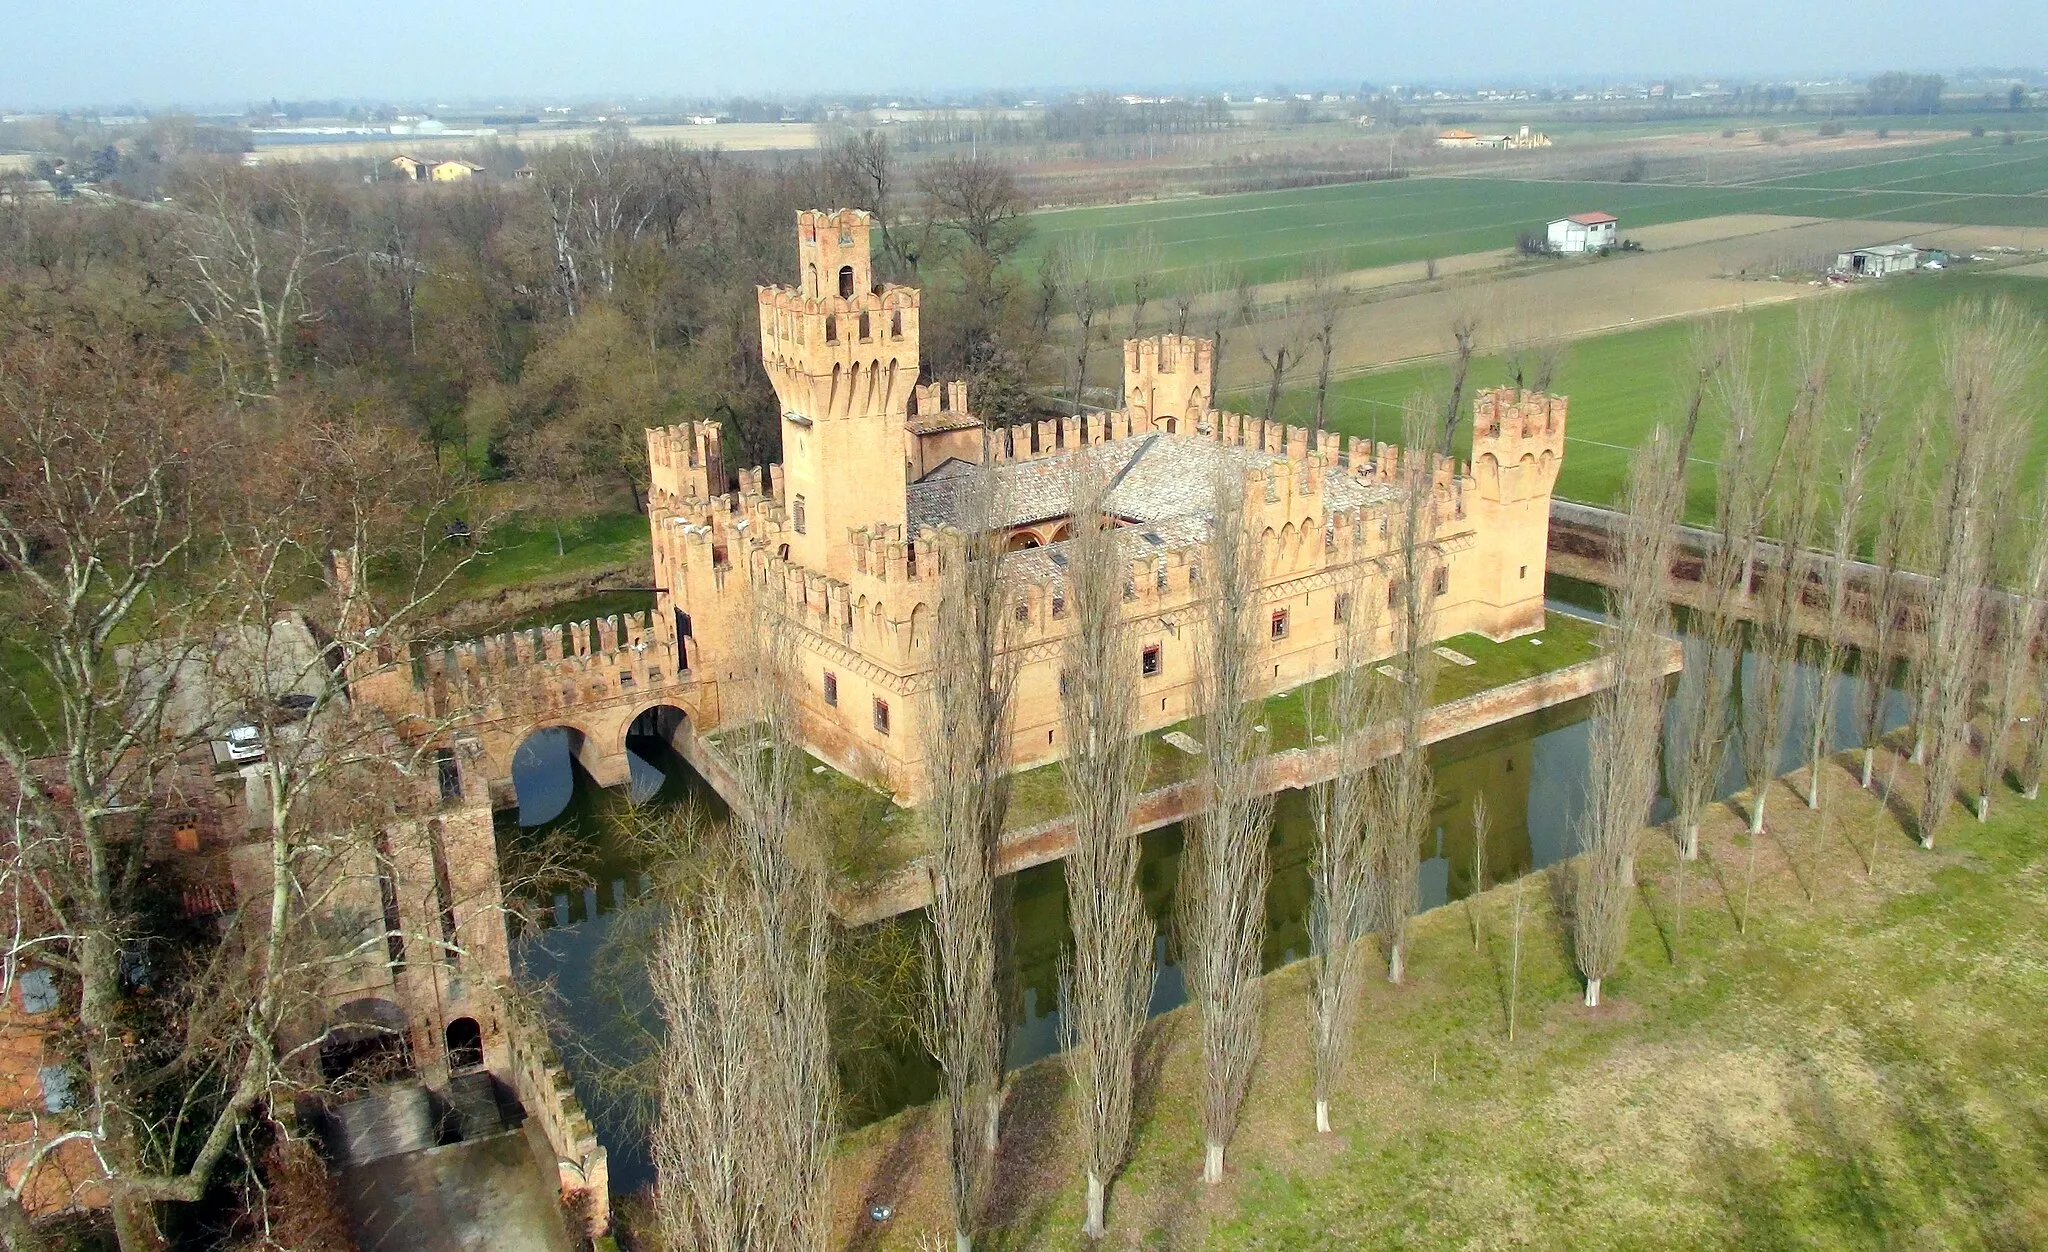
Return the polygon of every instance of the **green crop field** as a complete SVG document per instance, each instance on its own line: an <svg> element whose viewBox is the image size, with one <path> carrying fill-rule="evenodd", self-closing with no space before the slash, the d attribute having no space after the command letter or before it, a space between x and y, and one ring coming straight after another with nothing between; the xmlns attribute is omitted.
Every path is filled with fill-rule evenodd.
<svg viewBox="0 0 2048 1252"><path fill-rule="evenodd" d="M1699 322L1675 322L1579 340L1566 348L1553 389L1570 397L1566 455L1557 490L1562 497L1598 503L1608 503L1619 497L1629 453L1656 423L1677 421L1685 392L1685 371ZM1952 273L1902 276L1867 285L1841 298L1882 302L1898 311L1908 336L1907 385L1899 397L1891 454L1906 437L1906 427L1939 382L1938 331L1942 312L1957 302L1999 296L2014 300L2048 323L2048 279ZM1332 384L1328 424L1347 434L1399 441L1401 434L1401 407L1412 396L1444 393L1449 383L1446 368L1434 364L1359 375ZM1739 322L1753 336L1755 369L1774 406L1782 400L1792 360L1792 331L1799 314L1795 306L1776 305L1740 315ZM2048 406L2039 406L2027 465L2035 476L2048 466ZM1492 357L1476 361L1472 381L1475 386L1497 385L1509 379L1506 358ZM1312 410L1313 393L1298 388L1283 398L1282 413L1289 421L1306 422ZM1693 475L1691 507L1695 518L1711 507L1711 472L1703 465ZM1702 426L1701 449L1711 452L1719 437L1711 410ZM1230 397L1230 407L1245 410L1257 397ZM1467 429L1461 455L1470 453Z"/></svg>
<svg viewBox="0 0 2048 1252"><path fill-rule="evenodd" d="M1513 247L1519 234L1566 213L1596 208L1618 214L1625 229L1734 213L1767 213L1838 218L2048 227L2048 137L2029 135L2006 147L1995 137L1939 143L1902 152L1872 152L1821 168L1738 185L1696 185L1431 177L1043 213L1034 217L1027 261L1082 236L1094 236L1114 276L1126 278L1141 256L1133 246L1147 235L1159 247L1158 265L1147 265L1169 284L1188 280L1212 264L1231 267L1262 283L1300 275L1317 258L1330 257L1343 269L1359 269Z"/></svg>

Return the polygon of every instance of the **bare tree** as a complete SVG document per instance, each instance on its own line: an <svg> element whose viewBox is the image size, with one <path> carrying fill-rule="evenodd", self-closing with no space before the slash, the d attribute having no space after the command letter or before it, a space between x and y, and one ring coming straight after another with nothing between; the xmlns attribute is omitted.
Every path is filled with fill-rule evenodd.
<svg viewBox="0 0 2048 1252"><path fill-rule="evenodd" d="M1128 334L1130 338L1139 338L1143 333L1145 312L1157 290L1160 269L1164 256L1163 250L1149 230L1140 230L1125 249L1125 265L1131 276L1131 319Z"/></svg>
<svg viewBox="0 0 2048 1252"><path fill-rule="evenodd" d="M1603 980L1614 972L1625 949L1634 882L1634 846L1654 798L1664 699L1663 655L1668 617L1666 586L1676 520L1684 498L1685 468L1676 440L1660 427L1635 457L1609 607L1612 629L1606 650L1612 670L1608 685L1595 695L1588 770L1587 799L1574 878L1573 931L1575 958L1585 982L1585 1006L1599 1007Z"/></svg>
<svg viewBox="0 0 2048 1252"><path fill-rule="evenodd" d="M926 962L929 996L928 1043L939 1062L948 1118L949 1190L957 1249L967 1252L983 1214L992 1178L1001 1096L1004 1022L995 851L1008 807L1011 704L1018 653L1010 646L1014 618L1011 588L1004 572L993 477L983 468L963 494L965 514L941 542L929 696L921 721L928 786L926 815L936 847L930 866L933 896Z"/></svg>
<svg viewBox="0 0 2048 1252"><path fill-rule="evenodd" d="M1797 330L1797 381L1775 462L1776 502L1769 515L1774 525L1774 543L1756 546L1765 594L1752 636L1750 676L1743 693L1741 731L1745 771L1750 790L1751 865L1757 840L1765 831L1765 807L1771 781L1778 776L1788 712L1788 697L1801 643L1799 616L1810 571L1810 546L1818 515L1819 486L1832 358L1839 321L1838 305L1821 305L1817 314L1802 311Z"/></svg>
<svg viewBox="0 0 2048 1252"><path fill-rule="evenodd" d="M797 785L805 757L797 737L793 627L773 603L764 581L749 587L751 624L734 711L745 723L714 746L736 786L728 846L712 855L724 858L723 871L704 875L696 898L678 894L654 955L650 981L666 1027L652 1147L662 1181L656 1209L664 1236L679 1247L810 1252L824 1248L830 1229L828 1185L835 1126L835 1085L826 991L831 933L817 849L806 828Z"/></svg>
<svg viewBox="0 0 2048 1252"><path fill-rule="evenodd" d="M2011 555L2000 563L2007 591L1993 605L1995 631L1987 667L1990 686L1990 704L1981 759L1979 821L1988 820L1992 792L2002 785L2009 738L2017 721L2035 663L2036 644L2048 619L2048 501L2039 501L2024 527L2002 527L1993 547ZM2048 708L2042 708L2037 715L2048 716Z"/></svg>
<svg viewBox="0 0 2048 1252"><path fill-rule="evenodd" d="M1151 993L1153 933L1139 880L1140 844L1132 828L1131 811L1144 777L1143 741L1137 734L1130 634L1122 619L1122 586L1128 573L1114 523L1103 511L1106 480L1084 468L1072 486L1074 533L1066 545L1066 592L1073 621L1065 645L1060 721L1067 746L1063 770L1072 806L1075 847L1065 862L1072 950L1062 981L1061 1020L1075 1090L1087 1190L1086 1237L1100 1239L1105 1233L1106 1189L1122 1167L1129 1145L1137 1047Z"/></svg>
<svg viewBox="0 0 2048 1252"><path fill-rule="evenodd" d="M1823 557L1820 573L1824 618L1821 633L1810 650L1812 670L1809 705L1811 713L1808 741L1808 808L1818 808L1821 798L1821 771L1836 729L1835 687L1845 671L1850 653L1847 637L1852 611L1850 574L1858 535L1865 521L1865 505L1876 439L1890 408L1898 375L1897 362L1905 358L1894 322L1869 317L1851 325L1844 343L1849 392L1854 411L1846 457L1840 468L1834 498L1830 547Z"/></svg>
<svg viewBox="0 0 2048 1252"><path fill-rule="evenodd" d="M1212 345L1212 385L1219 395L1226 388L1225 351L1227 343L1235 341L1234 331L1251 323L1255 312L1256 289L1245 271L1212 267L1204 271L1205 302L1208 306L1204 325Z"/></svg>
<svg viewBox="0 0 2048 1252"><path fill-rule="evenodd" d="M1416 905L1421 844L1434 809L1434 775L1422 729L1440 664L1435 654L1435 600L1447 587L1448 571L1435 547L1441 507L1438 478L1444 462L1441 442L1446 430L1432 404L1419 398L1406 405L1406 436L1393 477L1400 490L1388 563L1388 598L1392 610L1393 656L1399 687L1393 699L1398 749L1377 767L1382 817L1374 828L1369 873L1370 913L1386 959L1388 980L1398 985L1405 980L1408 924Z"/></svg>
<svg viewBox="0 0 2048 1252"><path fill-rule="evenodd" d="M1750 571L1766 490L1758 447L1759 431L1748 387L1725 384L1724 367L1731 365L1731 347L1710 335L1695 345L1686 429L1694 432L1709 395L1719 389L1727 405L1716 466L1715 525L1707 535L1701 555L1700 600L1693 619L1697 641L1682 670L1666 761L1680 844L1680 887L1682 892L1684 863L1697 858L1700 820L1720 779L1729 740L1731 688L1744 645L1742 603L1749 596L1744 580ZM1734 373L1741 374L1741 362L1734 361Z"/></svg>
<svg viewBox="0 0 2048 1252"><path fill-rule="evenodd" d="M301 328L319 318L310 290L317 273L343 257L329 195L310 173L293 165L257 172L219 163L198 167L180 185L182 241L189 281L182 302L213 349L222 382L239 395L273 397L284 382L295 337Z"/></svg>
<svg viewBox="0 0 2048 1252"><path fill-rule="evenodd" d="M0 756L16 805L0 870L0 898L9 901L7 969L41 963L77 985L77 1118L62 1127L31 1126L25 1170L0 1191L0 1236L30 1247L20 1197L40 1161L74 1143L89 1149L108 1190L123 1252L160 1246L159 1206L196 1202L219 1178L251 1117L305 1087L306 1020L322 1018L318 997L330 977L386 935L344 933L332 917L336 899L393 809L413 803L422 749L396 742L380 722L347 709L336 674L377 668L378 626L401 631L455 568L440 559L441 478L425 450L374 424L288 419L293 440L254 451L163 374L155 362L114 341L89 345L26 337L0 353L0 544L24 633L9 640L38 666L29 680L11 668L1 685ZM195 774L210 780L209 740L248 719L266 750L250 793L251 834L267 852L245 896L222 915L213 946L176 950L176 974L138 995L129 953L162 937L148 898L162 887L150 854ZM356 555L325 567L332 620L324 649L285 616L337 548ZM368 584L350 575L358 560L378 563L384 593L378 614ZM288 719L279 707L288 692L309 706Z"/></svg>
<svg viewBox="0 0 2048 1252"><path fill-rule="evenodd" d="M1356 1010L1359 945L1369 917L1369 830L1381 820L1375 790L1380 777L1372 765L1370 735L1381 719L1384 689L1368 671L1378 636L1378 599L1368 594L1365 579L1356 576L1339 598L1339 667L1329 684L1329 698L1320 720L1312 706L1308 721L1330 740L1337 759L1333 778L1310 789L1309 798L1316 844L1310 870L1311 895L1309 925L1311 992L1309 998L1314 1068L1315 1121L1319 1133L1330 1133L1329 1102L1349 1060Z"/></svg>
<svg viewBox="0 0 2048 1252"><path fill-rule="evenodd" d="M1262 415L1268 424L1277 420L1279 404L1289 374L1300 367L1306 329L1290 298L1285 298L1273 316L1258 325L1255 336L1255 346L1266 373L1266 392Z"/></svg>
<svg viewBox="0 0 2048 1252"><path fill-rule="evenodd" d="M1326 421L1328 392L1331 379L1337 323L1347 294L1342 286L1334 262L1323 256L1311 269L1305 311L1310 323L1309 336L1318 353L1315 404L1310 424L1308 444L1311 452L1319 448Z"/></svg>
<svg viewBox="0 0 2048 1252"><path fill-rule="evenodd" d="M1203 1073L1204 1181L1221 1182L1225 1155L1260 1048L1260 967L1265 925L1265 896L1270 874L1266 845L1273 801L1262 785L1258 763L1264 748L1255 696L1255 624L1261 560L1256 538L1248 533L1244 480L1226 470L1208 484L1212 500L1204 604L1204 640L1196 665L1196 706L1201 712L1202 748L1198 786L1202 801L1184 853L1177 901L1179 934L1190 998L1198 1015Z"/></svg>
<svg viewBox="0 0 2048 1252"><path fill-rule="evenodd" d="M1989 536L1995 524L1994 512L2017 461L2026 419L2019 399L2035 360L2038 329L2009 302L1964 306L1950 314L1942 334L1943 399L1949 447L1935 502L1933 571L1937 580L1928 612L1919 712L1928 752L1918 816L1921 845L1931 849L1962 770L1982 648L1982 602L1989 569Z"/></svg>
<svg viewBox="0 0 2048 1252"><path fill-rule="evenodd" d="M1098 244L1092 235L1082 235L1063 242L1048 263L1074 322L1073 379L1070 391L1074 412L1085 424L1084 393L1087 382L1087 368L1095 343L1094 325L1105 297L1102 258Z"/></svg>
<svg viewBox="0 0 2048 1252"><path fill-rule="evenodd" d="M1861 787L1872 787L1875 752L1884 732L1887 709L1895 682L1901 692L1915 689L1908 673L1915 667L1908 641L1918 632L1910 628L1923 599L1914 594L1909 580L1922 532L1918 502L1907 484L1910 470L1902 463L1888 477L1874 540L1873 559L1876 571L1870 593L1871 645L1859 662L1858 709L1862 747ZM1924 418L1921 430L1909 446L1926 447Z"/></svg>

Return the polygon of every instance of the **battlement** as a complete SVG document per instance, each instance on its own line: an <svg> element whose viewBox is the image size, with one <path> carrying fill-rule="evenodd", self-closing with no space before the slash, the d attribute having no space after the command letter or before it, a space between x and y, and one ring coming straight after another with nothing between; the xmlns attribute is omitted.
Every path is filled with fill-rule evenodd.
<svg viewBox="0 0 2048 1252"><path fill-rule="evenodd" d="M872 290L871 217L867 211L843 208L835 211L805 210L798 213L799 268L805 293L813 299L834 295L845 298Z"/></svg>
<svg viewBox="0 0 2048 1252"><path fill-rule="evenodd" d="M1474 435L1476 440L1563 441L1568 405L1568 397L1508 387L1481 390L1474 398Z"/></svg>
<svg viewBox="0 0 2048 1252"><path fill-rule="evenodd" d="M701 499L725 493L726 483L722 446L722 431L717 423L698 421L666 427L650 428L646 434L652 489L677 499Z"/></svg>

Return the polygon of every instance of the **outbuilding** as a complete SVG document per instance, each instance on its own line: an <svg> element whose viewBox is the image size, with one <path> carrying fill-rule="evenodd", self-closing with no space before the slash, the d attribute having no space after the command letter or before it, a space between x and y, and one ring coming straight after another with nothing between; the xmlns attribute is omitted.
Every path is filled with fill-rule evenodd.
<svg viewBox="0 0 2048 1252"><path fill-rule="evenodd" d="M1585 212L1554 220L1547 225L1547 247L1554 253L1575 253L1596 252L1615 246L1618 241L1618 220L1614 215L1603 212Z"/></svg>
<svg viewBox="0 0 2048 1252"><path fill-rule="evenodd" d="M1853 250L1839 255L1835 267L1837 273L1859 277L1879 277L1894 273L1907 272L1920 268L1921 251L1908 244L1892 244Z"/></svg>

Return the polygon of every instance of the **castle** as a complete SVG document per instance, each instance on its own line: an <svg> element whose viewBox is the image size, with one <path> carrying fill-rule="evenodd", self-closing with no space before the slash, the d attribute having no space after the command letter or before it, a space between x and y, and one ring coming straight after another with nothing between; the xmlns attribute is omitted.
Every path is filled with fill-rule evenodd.
<svg viewBox="0 0 2048 1252"><path fill-rule="evenodd" d="M1261 539L1263 677L1277 692L1331 673L1339 655L1339 595L1386 588L1407 482L1428 483L1434 620L1440 636L1474 631L1497 640L1541 629L1548 509L1564 446L1565 399L1501 388L1475 397L1472 463L1442 457L1424 473L1393 446L1327 438L1312 449L1306 431L1217 410L1210 343L1172 334L1124 343L1122 407L997 429L976 418L963 381L920 383L918 290L873 281L868 214L844 210L798 215L799 285L757 289L763 362L782 409L783 464L739 472L732 492L717 425L700 422L649 431L650 512L657 605L650 628L660 653L709 688L740 676L749 581L780 601L796 630L803 736L818 758L913 801L923 794L919 720L930 674L938 532L963 522L967 486L986 465L1018 596L1019 660L1011 760L1019 768L1059 758L1059 644L1068 626L1059 545L1069 536L1069 488L1084 457L1105 475L1131 567L1125 598L1141 727L1160 728L1190 716L1210 485L1220 472L1245 483L1245 519Z"/></svg>

